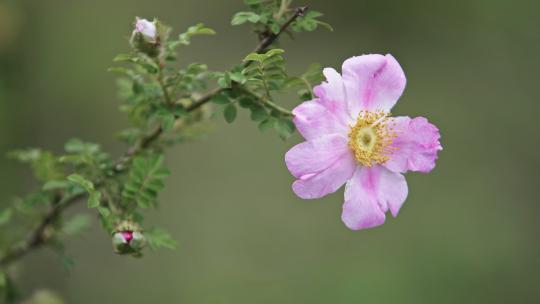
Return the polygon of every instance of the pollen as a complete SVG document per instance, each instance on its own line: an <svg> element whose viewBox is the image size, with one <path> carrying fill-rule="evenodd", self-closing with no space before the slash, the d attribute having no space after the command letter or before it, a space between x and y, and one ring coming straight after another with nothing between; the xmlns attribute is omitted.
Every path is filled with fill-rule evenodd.
<svg viewBox="0 0 540 304"><path fill-rule="evenodd" d="M349 135L349 146L352 150L358 163L369 168L375 164L382 164L389 160L390 155L397 149L392 146L393 141L396 137L392 120L389 113L382 111L361 111L357 119L356 124L352 126Z"/></svg>

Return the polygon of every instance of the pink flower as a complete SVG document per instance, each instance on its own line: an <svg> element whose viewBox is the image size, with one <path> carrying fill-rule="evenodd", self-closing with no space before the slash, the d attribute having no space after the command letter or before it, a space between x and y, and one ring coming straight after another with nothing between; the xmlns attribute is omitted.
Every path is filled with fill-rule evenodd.
<svg viewBox="0 0 540 304"><path fill-rule="evenodd" d="M384 223L387 210L396 217L408 194L407 183L402 173L409 171L429 172L434 168L438 152L442 147L439 142L440 135L438 129L424 118L390 117L390 111L404 91L406 79L401 67L394 57L374 54L350 58L343 63L342 75L332 68L323 69L327 81L313 89L317 98L301 104L293 110L295 125L306 141L295 146L286 153L285 159L288 169L297 180L292 184L293 191L302 199L312 199L319 198L336 191L345 183L345 201L343 206L342 219L346 226L353 230L358 230L378 226Z"/></svg>

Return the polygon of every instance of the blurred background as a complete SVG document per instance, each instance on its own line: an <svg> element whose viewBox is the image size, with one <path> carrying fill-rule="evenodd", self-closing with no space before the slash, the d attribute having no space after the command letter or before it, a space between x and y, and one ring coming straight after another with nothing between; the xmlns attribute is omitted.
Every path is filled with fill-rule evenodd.
<svg viewBox="0 0 540 304"><path fill-rule="evenodd" d="M427 117L441 129L443 148L436 169L430 175L408 174L410 194L399 216L376 229L357 232L347 230L340 220L342 191L316 201L301 201L290 190L292 179L284 164L283 154L300 139L299 135L284 143L272 132L261 134L243 111L238 123L230 125L217 118L215 130L203 140L178 146L168 151L167 162L174 172L161 199L161 209L150 214L149 222L167 228L181 244L178 250L149 253L141 260L117 256L110 249L110 238L96 225L89 232L68 242L67 252L77 263L69 274L61 266L56 255L45 249L30 255L21 263L17 279L25 293L44 288L57 292L68 303L540 303L539 191L540 173L538 116L540 112L539 73L540 65L540 2L535 0L456 0L452 1L402 0L297 0L323 13L336 32L319 31L281 40L291 72L302 72L312 61L338 68L346 57L368 53L392 53L402 65L408 77L408 86L393 114ZM182 52L182 62L205 62L214 70L226 69L237 62L257 44L248 27L230 27L231 14L244 9L241 0L67 1L0 0L0 206L14 196L28 192L35 186L27 168L3 157L9 149L39 146L58 152L71 136L100 143L115 156L126 148L112 136L128 123L117 110L115 75L106 72L115 54L127 51L133 16L158 17L175 28L175 34L200 21L217 30L218 36L200 38ZM298 100L282 100L281 104L292 109Z"/></svg>

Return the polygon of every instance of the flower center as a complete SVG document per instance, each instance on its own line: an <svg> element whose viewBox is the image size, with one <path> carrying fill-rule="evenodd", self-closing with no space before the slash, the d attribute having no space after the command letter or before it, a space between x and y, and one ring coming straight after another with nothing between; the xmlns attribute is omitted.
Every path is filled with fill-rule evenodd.
<svg viewBox="0 0 540 304"><path fill-rule="evenodd" d="M392 142L396 135L393 129L392 121L389 117L390 114L383 111L378 111L372 112L366 111L362 111L358 117L355 125L351 127L349 134L349 147L353 150L355 157L359 164L369 167L375 164L382 164L389 160L389 155L396 149L391 147Z"/></svg>
<svg viewBox="0 0 540 304"><path fill-rule="evenodd" d="M124 239L127 243L131 243L130 242L133 238L133 232L131 231L125 231L121 232L121 233Z"/></svg>

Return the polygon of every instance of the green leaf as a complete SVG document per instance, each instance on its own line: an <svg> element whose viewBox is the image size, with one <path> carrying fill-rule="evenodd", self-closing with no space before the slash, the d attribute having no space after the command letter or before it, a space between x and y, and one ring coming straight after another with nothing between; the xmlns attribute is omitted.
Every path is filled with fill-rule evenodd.
<svg viewBox="0 0 540 304"><path fill-rule="evenodd" d="M43 191L60 190L69 188L71 185L71 183L67 181L63 180L52 180L45 183L42 188Z"/></svg>
<svg viewBox="0 0 540 304"><path fill-rule="evenodd" d="M243 84L247 81L247 78L240 72L242 71L237 71L239 72L229 73L231 80L238 83Z"/></svg>
<svg viewBox="0 0 540 304"><path fill-rule="evenodd" d="M244 61L251 61L262 62L265 58L266 57L262 54L254 53L250 53L250 54L246 56L243 60Z"/></svg>
<svg viewBox="0 0 540 304"><path fill-rule="evenodd" d="M279 49L275 48L277 49L273 49L269 50L265 55L264 53L265 59L268 59L274 56L283 54L285 51L283 49Z"/></svg>
<svg viewBox="0 0 540 304"><path fill-rule="evenodd" d="M320 12L312 10L309 10L304 16L304 18L309 19L314 19L322 16L324 15Z"/></svg>
<svg viewBox="0 0 540 304"><path fill-rule="evenodd" d="M98 207L97 209L101 216L105 217L109 217L107 216L111 215L111 213L109 209L104 207Z"/></svg>
<svg viewBox="0 0 540 304"><path fill-rule="evenodd" d="M127 181L122 192L123 199L136 202L139 207L143 208L147 208L155 204L158 194L164 187L164 179L170 175L170 171L163 166L163 155L151 155L146 157L140 156L135 158Z"/></svg>
<svg viewBox="0 0 540 304"><path fill-rule="evenodd" d="M17 160L23 163L27 163L31 165L33 172L35 176L38 180L46 182L46 181L60 179L64 178L64 173L59 161L52 153L47 151L43 151L39 149L28 149L26 150L18 150L10 152L8 156Z"/></svg>
<svg viewBox="0 0 540 304"><path fill-rule="evenodd" d="M246 22L256 23L260 21L261 17L261 16L253 12L237 12L233 17L231 23L232 26L240 25Z"/></svg>
<svg viewBox="0 0 540 304"><path fill-rule="evenodd" d="M119 54L114 57L113 62L120 62L129 61L133 60L134 56L133 54Z"/></svg>
<svg viewBox="0 0 540 304"><path fill-rule="evenodd" d="M15 159L23 163L31 163L39 160L41 157L43 153L40 149L27 149L25 150L15 150L8 153L8 157Z"/></svg>
<svg viewBox="0 0 540 304"><path fill-rule="evenodd" d="M98 144L92 143L83 142L83 141L77 138L73 138L75 139L70 139L65 145L65 151L69 153L86 154L94 154L100 151L100 147Z"/></svg>
<svg viewBox="0 0 540 304"><path fill-rule="evenodd" d="M225 120L229 123L233 123L237 116L237 109L235 105L234 104L230 104L226 106L223 113L224 115Z"/></svg>
<svg viewBox="0 0 540 304"><path fill-rule="evenodd" d="M274 118L271 117L261 122L258 126L258 127L261 132L265 132L270 129L274 128L275 122L276 122Z"/></svg>
<svg viewBox="0 0 540 304"><path fill-rule="evenodd" d="M296 20L292 25L292 29L297 32L303 31L313 31L317 29L319 25L333 32L333 28L329 24L322 21L318 20L318 18L323 16L323 14L319 12L311 10L303 16L296 19Z"/></svg>
<svg viewBox="0 0 540 304"><path fill-rule="evenodd" d="M58 161L63 164L73 164L75 165L86 164L90 165L93 164L94 158L88 155L64 155L59 158Z"/></svg>
<svg viewBox="0 0 540 304"><path fill-rule="evenodd" d="M122 67L111 67L106 70L109 72L119 74L125 76L127 76L131 78L135 76L134 72L132 70Z"/></svg>
<svg viewBox="0 0 540 304"><path fill-rule="evenodd" d="M144 235L148 243L149 247L153 250L159 249L161 247L173 250L177 248L177 243L166 231L159 229L155 228L144 232Z"/></svg>
<svg viewBox="0 0 540 304"><path fill-rule="evenodd" d="M271 29L272 33L276 34L276 35L280 33L281 29L281 26L277 23L272 23L270 26L270 31Z"/></svg>
<svg viewBox="0 0 540 304"><path fill-rule="evenodd" d="M229 73L224 73L223 76L218 79L218 85L222 88L230 88L232 85L231 77L230 77Z"/></svg>
<svg viewBox="0 0 540 304"><path fill-rule="evenodd" d="M251 113L251 119L256 122L261 122L268 118L269 115L268 114L264 107L258 105L254 105L250 107Z"/></svg>
<svg viewBox="0 0 540 304"><path fill-rule="evenodd" d="M314 86L320 83L324 80L324 76L322 72L323 68L320 64L311 64L306 72L299 77L292 77L288 78L285 84L285 87L290 89L295 88L299 89L298 94L302 101L313 99L314 96L312 91Z"/></svg>
<svg viewBox="0 0 540 304"><path fill-rule="evenodd" d="M135 64L142 68L147 72L151 74L153 74L157 73L158 69L157 65L152 60L152 59L147 56L142 55L130 54L119 54L112 60L115 62L130 62Z"/></svg>
<svg viewBox="0 0 540 304"><path fill-rule="evenodd" d="M319 21L317 21L318 25L319 25L323 27L329 31L333 32L334 30L334 28L329 24L325 22Z"/></svg>
<svg viewBox="0 0 540 304"><path fill-rule="evenodd" d="M239 98L238 102L240 106L240 107L245 108L249 108L256 102L249 96L244 96L240 98Z"/></svg>
<svg viewBox="0 0 540 304"><path fill-rule="evenodd" d="M88 208L97 208L100 204L102 194L98 191L93 191L95 192L90 193L87 204L88 206Z"/></svg>
<svg viewBox="0 0 540 304"><path fill-rule="evenodd" d="M72 174L68 176L67 179L68 180L81 186L90 194L94 192L95 190L93 183L82 176L77 174Z"/></svg>
<svg viewBox="0 0 540 304"><path fill-rule="evenodd" d="M282 89L286 83L287 77L285 73L283 53L285 52L281 49L272 49L267 52L262 54L254 53L248 55L244 60L246 62L252 62L242 72L247 80L246 85L255 91L263 94L269 97L269 91L276 91Z"/></svg>
<svg viewBox="0 0 540 304"><path fill-rule="evenodd" d="M279 119L275 125L274 126L280 137L284 140L288 139L294 132L295 131L295 127L291 120L287 119Z"/></svg>
<svg viewBox="0 0 540 304"><path fill-rule="evenodd" d="M12 216L13 212L14 211L10 208L9 208L0 212L0 226L7 224L10 220Z"/></svg>
<svg viewBox="0 0 540 304"><path fill-rule="evenodd" d="M222 94L216 94L218 95L214 95L210 101L211 101L216 104L228 104L229 102L229 98L226 96Z"/></svg>
<svg viewBox="0 0 540 304"><path fill-rule="evenodd" d="M213 29L206 27L203 23L199 23L199 24L189 27L186 32L180 34L178 38L177 43L185 45L190 45L191 43L191 38L192 38L199 35L215 35L216 33Z"/></svg>
<svg viewBox="0 0 540 304"><path fill-rule="evenodd" d="M176 117L173 114L169 113L167 114L162 116L161 121L162 119L162 123L161 124L164 131L170 131L174 126L176 121Z"/></svg>

